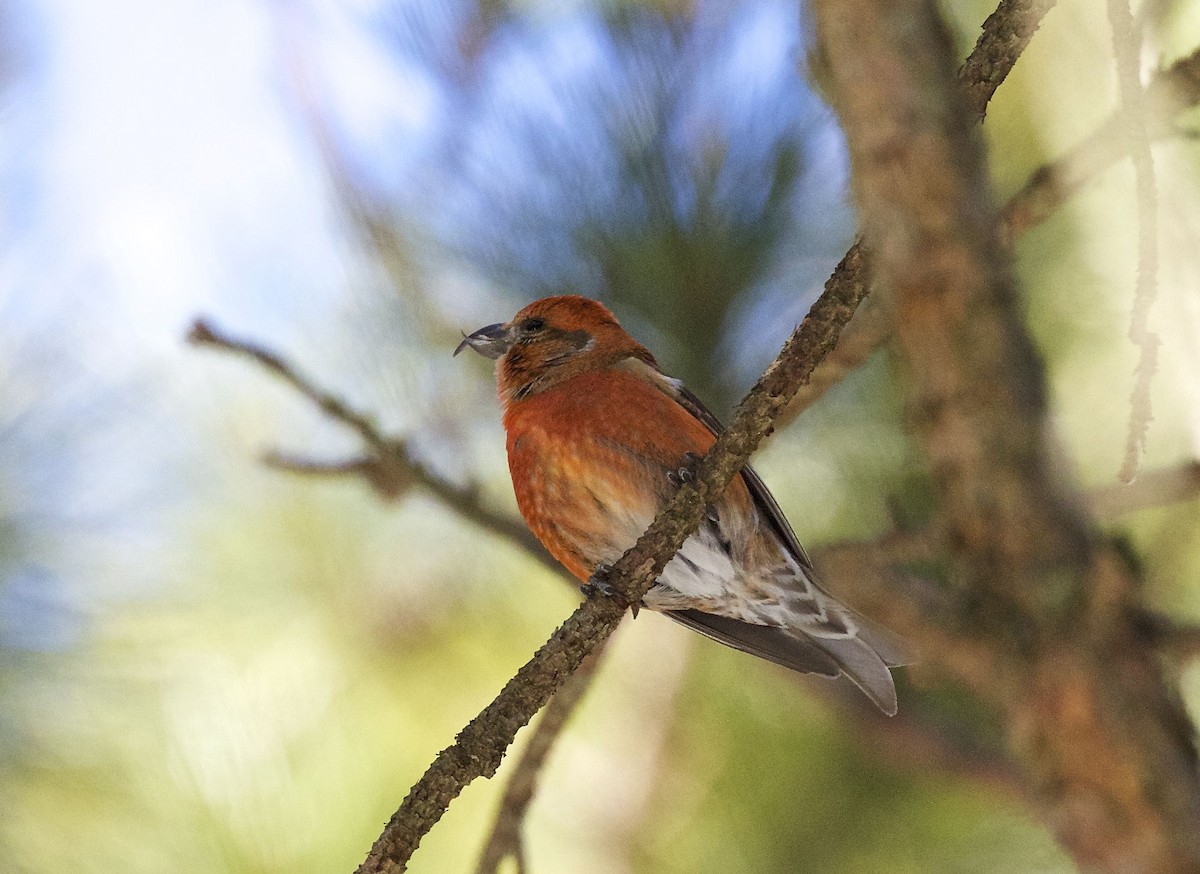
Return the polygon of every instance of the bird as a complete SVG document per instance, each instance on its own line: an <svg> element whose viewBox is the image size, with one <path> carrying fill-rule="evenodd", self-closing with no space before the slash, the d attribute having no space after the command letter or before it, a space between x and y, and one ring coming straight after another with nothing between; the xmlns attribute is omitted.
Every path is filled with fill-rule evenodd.
<svg viewBox="0 0 1200 874"><path fill-rule="evenodd" d="M651 352L626 332L606 306L588 297L560 294L531 302L509 321L489 325L464 336L454 355L468 348L495 361L508 461L518 509L533 533L557 561L580 582L585 593L614 593L604 578L609 568L643 533L723 430L722 424L681 381L663 373ZM909 662L905 642L834 598L820 586L813 564L762 479L747 465L707 510L698 530L685 541L638 605L660 613L716 641L802 673L848 678L885 714L897 713L897 695L890 668Z"/></svg>

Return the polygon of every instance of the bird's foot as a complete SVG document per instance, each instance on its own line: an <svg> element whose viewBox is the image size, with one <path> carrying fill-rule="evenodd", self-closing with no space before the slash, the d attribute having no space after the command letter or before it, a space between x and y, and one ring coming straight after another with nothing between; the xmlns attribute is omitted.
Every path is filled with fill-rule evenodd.
<svg viewBox="0 0 1200 874"><path fill-rule="evenodd" d="M602 596L614 599L631 610L632 615L636 618L641 607L641 602L630 603L626 600L625 596L614 587L609 579L612 569L610 565L603 563L597 566L587 583L580 586L580 591L589 599L596 596Z"/></svg>
<svg viewBox="0 0 1200 874"><path fill-rule="evenodd" d="M669 481L677 487L691 482L695 479L695 472L701 460L701 456L693 452L688 451L683 454L682 463L675 471L668 472L667 476Z"/></svg>
<svg viewBox="0 0 1200 874"><path fill-rule="evenodd" d="M618 593L609 580L612 569L610 565L602 563L598 565L588 581L580 586L580 591L586 596L590 598L596 595L603 595L609 597L616 597Z"/></svg>

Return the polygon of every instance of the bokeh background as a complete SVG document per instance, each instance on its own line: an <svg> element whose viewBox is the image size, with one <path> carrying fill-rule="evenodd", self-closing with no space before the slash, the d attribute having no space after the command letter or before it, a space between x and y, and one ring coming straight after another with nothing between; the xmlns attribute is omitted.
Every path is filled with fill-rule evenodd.
<svg viewBox="0 0 1200 874"><path fill-rule="evenodd" d="M489 507L514 513L488 361L449 357L458 336L549 292L595 295L719 412L727 412L801 317L854 234L846 154L834 117L806 79L803 12L792 1L499 3L494 0L40 0L0 5L0 770L0 872L319 872L352 870L421 770L576 605L577 591L512 545L484 533L417 489L388 504L357 479L289 476L260 464L269 448L332 461L355 454L355 437L251 363L183 343L197 314L287 355L303 372L374 418L451 481L478 486ZM1014 793L875 742L817 686L645 615L622 628L597 683L551 761L527 825L528 857L537 872L1060 872L1072 866ZM1111 170L1017 247L1028 318L1047 360L1063 467L1086 488L1113 485L1122 456L1137 350L1126 340L1137 250L1131 171ZM756 464L809 546L880 534L927 501L885 353L879 355L773 440ZM1110 36L1099 0L1066 0L1053 12L989 110L986 131L999 196L1091 131L1115 106ZM1146 469L1200 458L1200 147L1183 135L1157 148L1162 267L1152 324L1163 340ZM1142 559L1149 602L1172 616L1200 622L1200 503L1194 500L1130 513L1110 526ZM414 872L471 871L495 806L505 772L470 787L417 852ZM979 707L918 674L901 699L977 750L1000 744ZM1200 45L1200 4L1148 2L1139 12L1148 69ZM974 0L945 5L965 56L989 7ZM1193 715L1200 715L1200 670L1180 675Z"/></svg>

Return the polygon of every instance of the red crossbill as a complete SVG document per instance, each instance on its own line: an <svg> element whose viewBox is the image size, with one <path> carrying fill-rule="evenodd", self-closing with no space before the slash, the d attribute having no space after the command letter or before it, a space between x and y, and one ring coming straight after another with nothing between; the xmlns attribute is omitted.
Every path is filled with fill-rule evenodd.
<svg viewBox="0 0 1200 874"><path fill-rule="evenodd" d="M723 426L681 382L660 372L652 354L622 329L610 311L598 302L574 295L544 298L525 307L508 323L489 325L464 338L455 353L467 347L498 361L497 371L510 470L518 506L529 527L551 554L590 589L603 588L602 572L634 544L688 474L689 460L708 452ZM643 599L643 605L727 645L802 672L834 677L845 673L883 712L894 714L898 703L889 667L903 663L904 653L894 638L836 600L817 584L812 564L763 481L747 466L709 509L698 531L688 538Z"/></svg>

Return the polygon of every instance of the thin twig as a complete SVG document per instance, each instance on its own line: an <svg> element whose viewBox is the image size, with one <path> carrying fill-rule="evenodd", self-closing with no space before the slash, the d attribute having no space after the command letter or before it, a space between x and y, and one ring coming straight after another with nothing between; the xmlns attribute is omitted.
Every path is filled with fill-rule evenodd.
<svg viewBox="0 0 1200 874"><path fill-rule="evenodd" d="M971 111L981 119L995 91L1003 81L1038 29L1043 18L1054 5L1054 0L1001 0L997 8L985 21L975 47L957 73L958 82Z"/></svg>
<svg viewBox="0 0 1200 874"><path fill-rule="evenodd" d="M494 874L505 859L510 857L516 860L519 874L526 871L522 834L523 820L535 794L540 773L554 745L575 709L590 687L595 675L603 650L598 650L582 662L579 668L550 700L533 730L533 734L516 764L503 793L493 827L482 851L475 874Z"/></svg>
<svg viewBox="0 0 1200 874"><path fill-rule="evenodd" d="M270 450L262 456L262 464L277 470L304 475L337 477L344 476L365 476L376 463L374 459L366 456L360 456L340 461L321 461L289 455L279 450ZM407 489L397 489L394 494L388 489L387 497L392 500Z"/></svg>
<svg viewBox="0 0 1200 874"><path fill-rule="evenodd" d="M1193 500L1200 496L1200 462L1192 462L1179 467L1142 472L1132 484L1116 484L1090 490L1086 495L1088 506L1095 517L1101 520L1110 521L1132 512L1154 507Z"/></svg>
<svg viewBox="0 0 1200 874"><path fill-rule="evenodd" d="M381 453L389 449L388 442L378 430L369 417L352 409L336 397L318 388L299 374L298 370L271 350L252 341L235 339L220 331L204 319L195 320L186 337L187 342L199 346L208 346L243 355L250 358L289 384L329 416L344 423L356 431L369 447Z"/></svg>
<svg viewBox="0 0 1200 874"><path fill-rule="evenodd" d="M483 505L476 489L451 483L413 457L403 440L388 437L380 431L371 418L302 376L297 368L277 353L255 342L233 338L203 319L197 319L187 335L188 342L248 357L290 385L330 417L348 426L358 434L369 451L368 456L331 467L324 463L301 460L279 452L267 453L266 462L273 467L311 474L345 473L348 466L356 466L365 479L383 497L393 499L414 485L424 488L465 519L521 547L547 567L561 573L560 568L524 525Z"/></svg>
<svg viewBox="0 0 1200 874"><path fill-rule="evenodd" d="M1141 84L1140 65L1141 41L1136 31L1128 0L1108 0L1107 9L1111 29L1120 95L1120 113L1124 137L1134 168L1138 222L1138 259L1134 298L1128 335L1138 349L1139 357L1135 372L1135 384L1130 397L1131 406L1125 453L1119 474L1121 482L1132 483L1139 471L1152 418L1151 387L1157 368L1159 336L1149 329L1149 314L1157 293L1158 241L1157 189L1146 116L1146 103Z"/></svg>
<svg viewBox="0 0 1200 874"><path fill-rule="evenodd" d="M414 483L407 464L395 463L394 456L388 456L388 461L372 456L360 456L340 461L322 461L294 456L278 450L271 450L263 454L263 464L278 471L313 477L360 477L368 483L382 500L390 502L398 501L409 492Z"/></svg>
<svg viewBox="0 0 1200 874"><path fill-rule="evenodd" d="M1068 152L1033 172L1023 187L1008 200L1001 213L1002 237L1009 244L1031 227L1044 221L1087 182L1128 154L1127 141L1120 133L1123 120L1121 112L1113 114L1084 140ZM1200 104L1200 48L1155 74L1145 92L1145 99L1149 108L1148 133L1152 139L1159 140L1181 135L1173 120L1181 112Z"/></svg>

